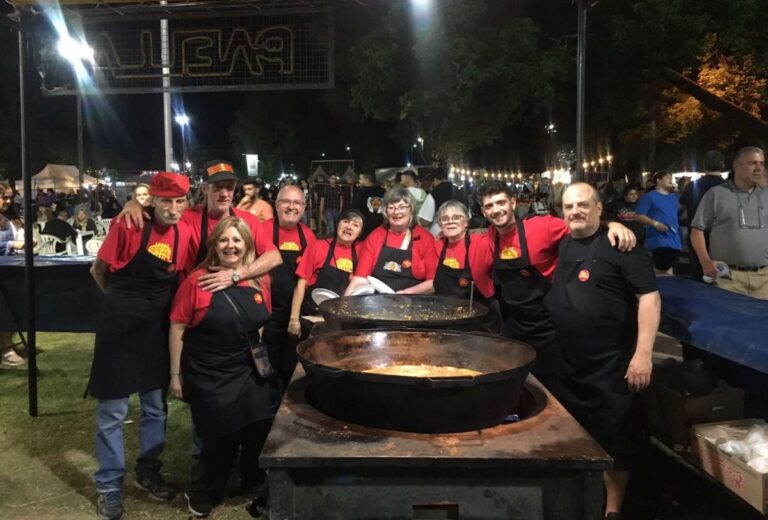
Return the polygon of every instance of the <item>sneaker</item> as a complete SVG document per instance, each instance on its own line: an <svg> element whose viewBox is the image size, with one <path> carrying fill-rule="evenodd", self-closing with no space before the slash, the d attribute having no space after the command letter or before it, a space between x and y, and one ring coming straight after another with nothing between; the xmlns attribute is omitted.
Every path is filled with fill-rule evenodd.
<svg viewBox="0 0 768 520"><path fill-rule="evenodd" d="M200 499L195 493L186 492L184 495L187 502L188 511L192 515L199 517L206 517L210 514L214 507L213 503Z"/></svg>
<svg viewBox="0 0 768 520"><path fill-rule="evenodd" d="M121 518L124 511L122 503L122 495L121 491L110 491L101 493L100 491L97 502L97 513L99 517L104 520L117 520Z"/></svg>
<svg viewBox="0 0 768 520"><path fill-rule="evenodd" d="M252 518L261 519L268 519L268 509L267 498L263 496L257 496L246 506L246 510Z"/></svg>
<svg viewBox="0 0 768 520"><path fill-rule="evenodd" d="M7 348L2 352L2 356L0 361L3 365L14 366L19 366L25 364L26 360L20 356L15 352L13 348Z"/></svg>
<svg viewBox="0 0 768 520"><path fill-rule="evenodd" d="M135 483L137 488L148 492L151 498L160 501L170 501L175 495L172 488L167 484L159 473L153 473L142 476L137 476Z"/></svg>

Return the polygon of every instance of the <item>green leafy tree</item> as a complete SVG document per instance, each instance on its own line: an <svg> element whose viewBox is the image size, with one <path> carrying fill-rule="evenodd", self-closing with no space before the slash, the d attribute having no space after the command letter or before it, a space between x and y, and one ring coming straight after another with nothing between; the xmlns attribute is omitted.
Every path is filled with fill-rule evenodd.
<svg viewBox="0 0 768 520"><path fill-rule="evenodd" d="M351 103L362 110L366 117L399 122L401 141L407 149L419 135L425 140L427 153L435 161L457 159L476 146L491 143L501 135L502 131L531 111L549 107L556 97L556 86L567 69L567 58L563 49L552 45L545 47L537 25L531 19L514 17L501 3L491 3L485 0L447 0L434 3L433 19L415 17L409 3L394 2L383 22L377 26L352 50L354 70L351 88Z"/></svg>

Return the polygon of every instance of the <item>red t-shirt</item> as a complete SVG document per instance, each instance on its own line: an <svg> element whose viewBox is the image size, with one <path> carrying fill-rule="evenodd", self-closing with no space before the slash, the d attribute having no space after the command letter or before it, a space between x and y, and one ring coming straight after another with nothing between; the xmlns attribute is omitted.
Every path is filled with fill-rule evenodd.
<svg viewBox="0 0 768 520"><path fill-rule="evenodd" d="M492 251L487 246L486 235L472 233L470 237L469 256L470 270L477 290L485 297L491 297L494 293L494 286L492 277L493 261ZM463 269L465 265L465 239L449 244L442 264L453 269ZM435 252L438 263L444 244L445 240L435 240ZM438 266L436 261L434 269L428 274L428 279L434 279Z"/></svg>
<svg viewBox="0 0 768 520"><path fill-rule="evenodd" d="M523 220L530 262L544 277L551 281L557 264L559 242L569 234L569 229L562 219L548 215L529 217ZM499 246L501 259L513 259L522 256L516 225L509 233L500 236ZM494 253L496 231L495 227L489 227L487 233L487 242L492 255Z"/></svg>
<svg viewBox="0 0 768 520"><path fill-rule="evenodd" d="M114 221L97 255L99 259L109 264L108 272L114 272L123 268L130 262L139 251L144 231L134 226L130 230L126 226L126 219L122 219L120 222ZM164 227L155 222L152 226L146 248L149 253L166 262L171 262L173 258L173 250L175 234L172 226ZM178 223L177 228L179 232L178 239L178 249L176 259L176 266L184 266L187 261L187 249L186 244L189 240L190 228L182 222Z"/></svg>
<svg viewBox="0 0 768 520"><path fill-rule="evenodd" d="M278 234L278 244L274 243L273 238L274 224L275 220L271 219L261 223L259 229L260 239L267 240L272 244L273 248L277 247L278 251L301 251L301 244L298 227L290 229L279 227ZM306 248L308 248L317 240L311 229L304 224L299 222L306 242L306 247L302 255L306 254Z"/></svg>
<svg viewBox="0 0 768 520"><path fill-rule="evenodd" d="M188 246L187 262L184 269L184 273L189 273L196 268L197 257L200 246L201 238L202 212L208 209L204 205L191 209L187 209L183 214L181 220L189 226L190 230L190 238ZM245 221L248 225L252 233L257 255L260 256L266 252L275 249L271 242L271 234L267 237L262 237L259 232L261 223L255 216L245 210L234 209L234 214ZM220 220L229 216L226 212L220 217L214 218L208 213L208 237L210 237L213 230Z"/></svg>
<svg viewBox="0 0 768 520"><path fill-rule="evenodd" d="M363 244L358 265L355 271L355 276L366 277L372 275L385 241L388 247L399 248L402 244L406 234L389 232L387 228L380 226L370 233ZM437 260L434 248L434 238L429 232L419 226L415 226L412 230L412 239L411 243L412 255L412 274L418 280L427 280L429 274L434 272Z"/></svg>
<svg viewBox="0 0 768 520"><path fill-rule="evenodd" d="M198 285L199 277L208 271L201 269L197 269L190 274L179 286L174 299L170 315L170 320L177 323L181 323L189 327L197 326L204 318L210 306L214 293L200 289ZM261 286L260 293L255 298L261 297L266 305L267 311L271 313L271 300L269 286L269 276L260 278ZM249 280L241 280L237 286L249 287Z"/></svg>
<svg viewBox="0 0 768 520"><path fill-rule="evenodd" d="M312 287L316 282L319 271L323 266L329 251L330 245L333 239L329 239L317 240L310 246L306 250L296 270L296 274L301 278L307 281L307 285ZM334 249L334 253L330 263L331 266L337 267L341 270L349 272L351 277L353 264L352 257L352 247L354 246L359 259L362 243L357 243L352 246L345 246L337 243Z"/></svg>

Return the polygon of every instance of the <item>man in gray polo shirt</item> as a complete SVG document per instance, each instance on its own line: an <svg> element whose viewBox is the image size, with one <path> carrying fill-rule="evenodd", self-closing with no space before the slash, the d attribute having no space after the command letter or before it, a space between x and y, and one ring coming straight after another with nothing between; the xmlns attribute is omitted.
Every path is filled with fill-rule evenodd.
<svg viewBox="0 0 768 520"><path fill-rule="evenodd" d="M718 287L762 299L768 299L768 217L764 211L768 206L768 188L762 188L759 184L765 172L765 156L762 149L755 147L745 147L738 151L733 164L733 179L711 189L703 197L691 225L691 241L706 276L716 277L715 261L723 261L729 265L730 275L717 280ZM709 232L709 251L705 242L704 232Z"/></svg>

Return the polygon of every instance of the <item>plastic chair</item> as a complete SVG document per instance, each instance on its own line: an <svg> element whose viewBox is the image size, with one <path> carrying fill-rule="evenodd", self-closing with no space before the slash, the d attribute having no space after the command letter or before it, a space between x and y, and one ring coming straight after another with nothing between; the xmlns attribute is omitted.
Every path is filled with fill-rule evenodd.
<svg viewBox="0 0 768 520"><path fill-rule="evenodd" d="M88 254L95 256L98 252L103 243L103 240L98 238L93 238L85 243L85 248Z"/></svg>
<svg viewBox="0 0 768 520"><path fill-rule="evenodd" d="M97 230L96 236L103 237L107 234L111 225L112 219L95 219Z"/></svg>
<svg viewBox="0 0 768 520"><path fill-rule="evenodd" d="M66 246L67 242L53 235L41 234L38 244L35 248L34 252L43 256L63 256L67 255L67 248L63 251L56 251L56 244L63 244Z"/></svg>

